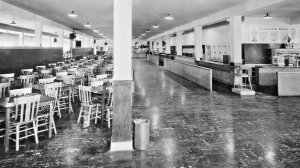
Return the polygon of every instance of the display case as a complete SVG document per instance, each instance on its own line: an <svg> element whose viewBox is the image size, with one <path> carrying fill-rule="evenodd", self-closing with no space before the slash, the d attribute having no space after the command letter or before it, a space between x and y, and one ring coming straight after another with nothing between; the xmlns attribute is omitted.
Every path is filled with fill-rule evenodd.
<svg viewBox="0 0 300 168"><path fill-rule="evenodd" d="M285 65L289 66L293 66L298 64L297 63L300 58L300 49L273 49L271 50L272 56L272 64L280 66L285 66Z"/></svg>

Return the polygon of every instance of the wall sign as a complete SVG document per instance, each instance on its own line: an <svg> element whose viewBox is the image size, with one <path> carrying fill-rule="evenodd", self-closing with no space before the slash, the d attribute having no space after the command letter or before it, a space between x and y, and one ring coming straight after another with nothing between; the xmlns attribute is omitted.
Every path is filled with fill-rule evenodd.
<svg viewBox="0 0 300 168"><path fill-rule="evenodd" d="M289 37L291 37L293 43L294 42L298 41L297 38L297 32L295 28L281 27L267 27L255 26L251 26L249 29L249 41L253 43L287 43L288 36Z"/></svg>

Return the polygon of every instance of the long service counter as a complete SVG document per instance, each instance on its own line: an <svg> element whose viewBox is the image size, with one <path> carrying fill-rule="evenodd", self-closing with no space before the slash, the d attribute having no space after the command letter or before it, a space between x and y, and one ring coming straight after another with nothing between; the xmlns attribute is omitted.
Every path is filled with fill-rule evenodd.
<svg viewBox="0 0 300 168"><path fill-rule="evenodd" d="M280 96L300 96L300 84L297 83L300 82L299 75L300 71L300 67L290 67L286 66L284 67L280 67L273 65L269 64L264 66L258 65L252 65L249 67L255 67L252 74L255 79L253 84L256 84L257 88L265 88L260 91L266 91L272 89L270 93L277 94ZM197 76L198 71L187 71L183 69L187 66L191 67L195 66L210 69L212 73L212 79L227 85L233 87L234 81L234 67L232 66L216 62L196 61L195 62L194 58L181 56L174 56L166 55L168 56L156 55L148 55L148 60L158 65L164 66L166 69L171 71L190 80L192 80L187 77L190 76L193 78L193 76ZM175 65L170 70L169 66L171 63ZM160 61L163 56L163 63L162 65ZM185 73L181 73L182 70Z"/></svg>

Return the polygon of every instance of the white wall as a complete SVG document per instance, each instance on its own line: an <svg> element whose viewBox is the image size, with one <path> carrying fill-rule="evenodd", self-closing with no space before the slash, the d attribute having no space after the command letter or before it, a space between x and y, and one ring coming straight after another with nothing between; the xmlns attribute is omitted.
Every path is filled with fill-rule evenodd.
<svg viewBox="0 0 300 168"><path fill-rule="evenodd" d="M203 44L208 45L225 45L223 44L229 45L229 38L230 40L229 33L229 25L224 25L220 26L202 30L203 31Z"/></svg>
<svg viewBox="0 0 300 168"><path fill-rule="evenodd" d="M170 46L176 46L176 37L171 37L170 44Z"/></svg>
<svg viewBox="0 0 300 168"><path fill-rule="evenodd" d="M211 56L209 56L213 59L218 59L219 61L223 60L223 55L225 54L229 54L230 56L230 28L229 23L228 25L224 25L210 28L206 29L203 30L203 44L205 45L209 45L211 48L211 52L210 50Z"/></svg>
<svg viewBox="0 0 300 168"><path fill-rule="evenodd" d="M183 45L195 45L195 36L194 32L189 32L191 33L183 34Z"/></svg>
<svg viewBox="0 0 300 168"><path fill-rule="evenodd" d="M15 34L11 34L1 33L0 36L0 46L18 46L19 40L19 35Z"/></svg>

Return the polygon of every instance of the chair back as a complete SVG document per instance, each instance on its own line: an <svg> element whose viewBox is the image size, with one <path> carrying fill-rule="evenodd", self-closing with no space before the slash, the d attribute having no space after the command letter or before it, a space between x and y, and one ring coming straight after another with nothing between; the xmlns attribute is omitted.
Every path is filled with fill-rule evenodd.
<svg viewBox="0 0 300 168"><path fill-rule="evenodd" d="M33 75L22 75L20 76L21 82L22 84L26 82L27 83L34 83L34 80L35 76Z"/></svg>
<svg viewBox="0 0 300 168"><path fill-rule="evenodd" d="M10 84L11 83L0 83L0 98L8 97L9 90Z"/></svg>
<svg viewBox="0 0 300 168"><path fill-rule="evenodd" d="M45 69L40 71L41 75L42 78L46 78L45 77L52 74L52 69Z"/></svg>
<svg viewBox="0 0 300 168"><path fill-rule="evenodd" d="M42 70L46 68L46 66L36 66L36 70Z"/></svg>
<svg viewBox="0 0 300 168"><path fill-rule="evenodd" d="M76 70L75 72L75 76L84 77L84 72L80 70Z"/></svg>
<svg viewBox="0 0 300 168"><path fill-rule="evenodd" d="M96 75L96 78L102 80L103 79L107 79L108 78L108 74L103 74L99 75Z"/></svg>
<svg viewBox="0 0 300 168"><path fill-rule="evenodd" d="M23 84L23 88L32 88L32 85L34 84L25 82Z"/></svg>
<svg viewBox="0 0 300 168"><path fill-rule="evenodd" d="M50 89L51 90L55 90L57 92L57 96L60 96L61 94L62 82L55 82L53 83L45 84L45 90Z"/></svg>
<svg viewBox="0 0 300 168"><path fill-rule="evenodd" d="M88 86L85 86L79 85L79 101L80 99L81 103L86 104L90 104L91 102L91 93L92 87Z"/></svg>
<svg viewBox="0 0 300 168"><path fill-rule="evenodd" d="M35 120L38 112L40 100L41 95L34 95L32 96L24 96L17 98L14 99L15 105L16 105L16 109L15 111L16 113L15 118L15 122L18 123L26 123Z"/></svg>
<svg viewBox="0 0 300 168"><path fill-rule="evenodd" d="M33 69L21 69L21 73L24 75L32 75L33 73Z"/></svg>
<svg viewBox="0 0 300 168"><path fill-rule="evenodd" d="M48 88L45 88L45 95L51 97L55 98L57 101L58 95L58 94L57 90Z"/></svg>
<svg viewBox="0 0 300 168"><path fill-rule="evenodd" d="M56 76L67 76L68 74L68 72L58 72L57 71Z"/></svg>
<svg viewBox="0 0 300 168"><path fill-rule="evenodd" d="M55 78L53 77L51 78L49 78L39 79L38 83L40 84L44 84L53 83Z"/></svg>
<svg viewBox="0 0 300 168"><path fill-rule="evenodd" d="M103 86L103 81L94 81L90 83L91 88L92 87L96 87Z"/></svg>
<svg viewBox="0 0 300 168"><path fill-rule="evenodd" d="M62 76L63 83L73 85L75 84L75 75L69 75L65 76Z"/></svg>
<svg viewBox="0 0 300 168"><path fill-rule="evenodd" d="M14 78L15 74L14 73L10 73L8 74L0 74L0 77L4 78L6 81L11 82L9 81L14 81ZM0 82L1 82L1 81L0 80Z"/></svg>
<svg viewBox="0 0 300 168"><path fill-rule="evenodd" d="M20 96L27 95L32 93L32 89L30 86L29 88L25 88L17 89L9 90L9 96L11 97Z"/></svg>

